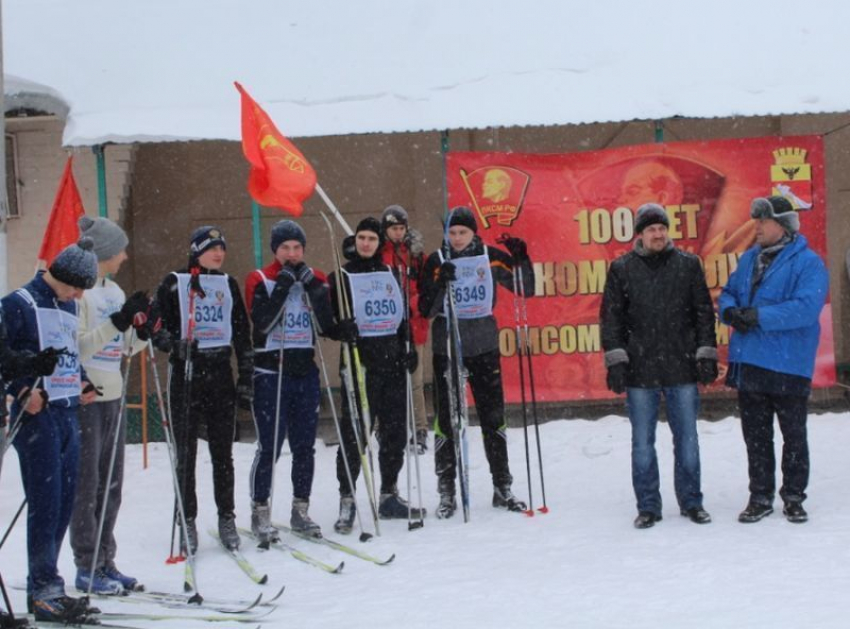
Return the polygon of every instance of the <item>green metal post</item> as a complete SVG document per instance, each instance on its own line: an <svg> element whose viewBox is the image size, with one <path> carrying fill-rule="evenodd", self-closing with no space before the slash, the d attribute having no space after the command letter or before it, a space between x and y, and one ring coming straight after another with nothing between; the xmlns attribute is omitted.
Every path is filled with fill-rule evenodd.
<svg viewBox="0 0 850 629"><path fill-rule="evenodd" d="M260 205L254 201L252 201L252 220L253 244L256 268L262 268L263 262L261 239L261 226Z"/></svg>
<svg viewBox="0 0 850 629"><path fill-rule="evenodd" d="M443 212L443 220L445 221L448 215L448 203L447 170L447 154L450 147L448 130L441 131L441 155L442 163L444 207Z"/></svg>
<svg viewBox="0 0 850 629"><path fill-rule="evenodd" d="M664 143L664 132L663 121L659 120L655 120L655 143Z"/></svg>
<svg viewBox="0 0 850 629"><path fill-rule="evenodd" d="M99 216L104 217L108 217L107 193L106 180L106 173L104 147L103 145L97 145L93 147L93 151L96 157L97 176L98 186Z"/></svg>

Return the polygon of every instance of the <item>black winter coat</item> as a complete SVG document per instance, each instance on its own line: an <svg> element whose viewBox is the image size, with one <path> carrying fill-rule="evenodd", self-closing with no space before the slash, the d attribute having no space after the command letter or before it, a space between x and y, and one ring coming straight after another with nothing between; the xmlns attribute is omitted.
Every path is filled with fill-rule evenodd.
<svg viewBox="0 0 850 629"><path fill-rule="evenodd" d="M606 365L610 366L625 349L629 366L627 386L647 388L688 384L697 382L696 361L698 348L706 348L700 352L714 354L716 350L715 316L711 298L700 261L696 256L672 247L658 254L646 257L632 251L616 259L609 268L600 313L602 345L606 355Z"/></svg>

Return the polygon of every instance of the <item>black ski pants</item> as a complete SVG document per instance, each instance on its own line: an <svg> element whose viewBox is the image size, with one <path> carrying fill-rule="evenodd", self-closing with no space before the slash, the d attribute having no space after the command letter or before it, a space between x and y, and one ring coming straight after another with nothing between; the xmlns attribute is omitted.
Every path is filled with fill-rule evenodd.
<svg viewBox="0 0 850 629"><path fill-rule="evenodd" d="M205 424L209 450L212 459L215 502L219 516L234 513L234 470L232 454L232 446L235 434L235 386L229 358L221 361L199 363L195 365L190 391L191 407L187 416L184 363L176 362L170 367L168 394L170 414L176 443L177 469L187 519L194 519L197 514L197 501L195 489L195 473L199 425Z"/></svg>
<svg viewBox="0 0 850 629"><path fill-rule="evenodd" d="M499 350L463 358L463 364L468 372L468 378L482 431L485 454L487 458L494 486L511 486L512 478L509 468L506 438L506 422L504 416L504 401ZM434 354L433 359L434 380L437 404L437 427L435 431L435 467L441 492L452 492L455 485L457 464L446 374L449 368L448 356Z"/></svg>
<svg viewBox="0 0 850 629"><path fill-rule="evenodd" d="M367 369L365 375L367 399L370 411L371 428L377 431L379 450L378 458L381 476L381 493L395 493L398 476L404 461L404 452L407 440L406 413L406 378L404 368L394 363L389 370ZM357 442L352 421L346 386L343 379L341 428L342 442L337 453L337 475L341 495L352 495L345 468L343 448L350 468L352 480L356 484L361 468ZM361 404L357 396L358 413L360 418L359 429L362 440L365 434ZM357 380L353 378L354 390L358 389ZM361 441L364 448L366 441Z"/></svg>
<svg viewBox="0 0 850 629"><path fill-rule="evenodd" d="M783 480L779 493L785 502L801 502L805 500L810 468L807 438L807 397L778 395L739 391L738 397L743 435L746 444L748 459L750 501L761 504L772 505L775 494L774 413L778 419L783 438L782 460L781 465Z"/></svg>

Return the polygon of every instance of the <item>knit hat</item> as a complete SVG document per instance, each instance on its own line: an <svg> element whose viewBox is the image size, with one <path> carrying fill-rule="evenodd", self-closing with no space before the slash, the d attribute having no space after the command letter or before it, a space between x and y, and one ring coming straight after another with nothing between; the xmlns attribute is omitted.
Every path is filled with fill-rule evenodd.
<svg viewBox="0 0 850 629"><path fill-rule="evenodd" d="M221 245L226 251L226 242L220 229L215 226L203 226L196 229L192 232L190 249L193 256L198 257L207 250L217 245Z"/></svg>
<svg viewBox="0 0 850 629"><path fill-rule="evenodd" d="M381 216L381 222L382 230L385 231L389 228L398 225L408 226L408 215L406 210L400 205L389 205L383 212Z"/></svg>
<svg viewBox="0 0 850 629"><path fill-rule="evenodd" d="M72 287L86 290L94 287L97 281L98 273L98 259L93 251L94 241L88 237L81 237L77 243L70 245L61 251L54 259L49 268L50 275L57 280Z"/></svg>
<svg viewBox="0 0 850 629"><path fill-rule="evenodd" d="M383 234L381 228L381 223L373 217L366 217L359 222L355 230L355 234L364 231L371 231L377 234L383 240Z"/></svg>
<svg viewBox="0 0 850 629"><path fill-rule="evenodd" d="M78 221L81 235L91 238L94 244L93 249L99 262L112 258L126 249L129 243L128 237L123 229L108 218L83 216Z"/></svg>
<svg viewBox="0 0 850 629"><path fill-rule="evenodd" d="M466 227L477 233L477 222L471 208L464 206L457 206L450 211L449 227L456 226L461 226Z"/></svg>
<svg viewBox="0 0 850 629"><path fill-rule="evenodd" d="M276 253L280 245L284 242L291 240L295 240L301 243L302 247L306 247L306 234L299 224L291 220L281 220L273 225L271 231L270 245L273 253Z"/></svg>
<svg viewBox="0 0 850 629"><path fill-rule="evenodd" d="M662 224L669 229L669 219L667 213L661 205L654 203L647 203L640 206L637 211L635 219L635 233L641 233L647 227L654 224Z"/></svg>
<svg viewBox="0 0 850 629"><path fill-rule="evenodd" d="M751 204L751 216L754 220L763 218L772 219L781 225L789 235L798 232L800 227L799 215L789 200L782 196L773 196L765 198L754 198Z"/></svg>

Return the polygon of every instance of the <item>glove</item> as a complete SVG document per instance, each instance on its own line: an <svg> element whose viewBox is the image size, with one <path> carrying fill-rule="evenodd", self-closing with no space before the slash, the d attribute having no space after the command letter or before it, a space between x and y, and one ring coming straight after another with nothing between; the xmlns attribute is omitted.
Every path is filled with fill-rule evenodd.
<svg viewBox="0 0 850 629"><path fill-rule="evenodd" d="M298 283L299 281L304 287L311 283L315 277L312 269L303 262L299 262L294 268L295 273Z"/></svg>
<svg viewBox="0 0 850 629"><path fill-rule="evenodd" d="M626 388L626 383L628 372L628 362L621 362L615 364L608 368L606 383L609 390L617 394L621 394L625 392Z"/></svg>
<svg viewBox="0 0 850 629"><path fill-rule="evenodd" d="M703 358L696 361L697 373L697 377L700 384L707 385L713 383L717 378L719 374L717 360Z"/></svg>
<svg viewBox="0 0 850 629"><path fill-rule="evenodd" d="M343 257L347 260L351 261L357 259L357 254L355 240L355 235L350 235L345 238L342 243L342 249Z"/></svg>
<svg viewBox="0 0 850 629"><path fill-rule="evenodd" d="M174 341L170 333L165 328L161 328L152 336L152 340L155 347L160 351L168 353L172 351L174 345Z"/></svg>
<svg viewBox="0 0 850 629"><path fill-rule="evenodd" d="M33 376L48 376L53 373L59 360L59 356L64 353L64 350L58 350L52 347L49 347L32 356L30 364L30 368Z"/></svg>
<svg viewBox="0 0 850 629"><path fill-rule="evenodd" d="M111 314L110 318L112 322L119 331L124 332L133 324L135 316L140 313L145 314L148 312L150 305L150 299L144 291L137 291L128 298L119 311Z"/></svg>
<svg viewBox="0 0 850 629"><path fill-rule="evenodd" d="M190 355L197 352L199 347L197 339L193 339L190 344L189 339L181 339L176 345L176 354L178 359L185 362Z"/></svg>
<svg viewBox="0 0 850 629"><path fill-rule="evenodd" d="M500 241L510 253L515 260L524 260L528 258L527 247L525 241L517 237L506 236Z"/></svg>
<svg viewBox="0 0 850 629"><path fill-rule="evenodd" d="M288 290L297 279L296 273L293 266L289 264L285 264L278 273L277 278L277 284Z"/></svg>
<svg viewBox="0 0 850 629"><path fill-rule="evenodd" d="M448 282L456 280L456 266L450 261L445 261L439 268L437 282L441 287L445 287L448 283Z"/></svg>
<svg viewBox="0 0 850 629"><path fill-rule="evenodd" d="M359 338L359 330L354 319L343 319L337 324L332 336L333 340L349 343L356 342Z"/></svg>
<svg viewBox="0 0 850 629"><path fill-rule="evenodd" d="M92 382L86 382L86 386L82 388L82 394L86 394L91 392L95 392L96 396L102 397L104 395L103 392L102 387L96 387Z"/></svg>
<svg viewBox="0 0 850 629"><path fill-rule="evenodd" d="M238 408L247 411L251 411L254 396L253 385L253 380L249 377L241 377L237 380L236 391L236 401Z"/></svg>
<svg viewBox="0 0 850 629"><path fill-rule="evenodd" d="M746 333L758 327L758 310L755 308L730 308L724 311L724 320L737 331L742 333Z"/></svg>
<svg viewBox="0 0 850 629"><path fill-rule="evenodd" d="M407 353L403 355L402 362L408 373L412 374L416 371L418 364L418 354L415 349L412 347Z"/></svg>
<svg viewBox="0 0 850 629"><path fill-rule="evenodd" d="M138 315L134 320L134 326L138 340L146 342L160 332L162 325L161 317L148 315L140 326L136 324L139 319Z"/></svg>

